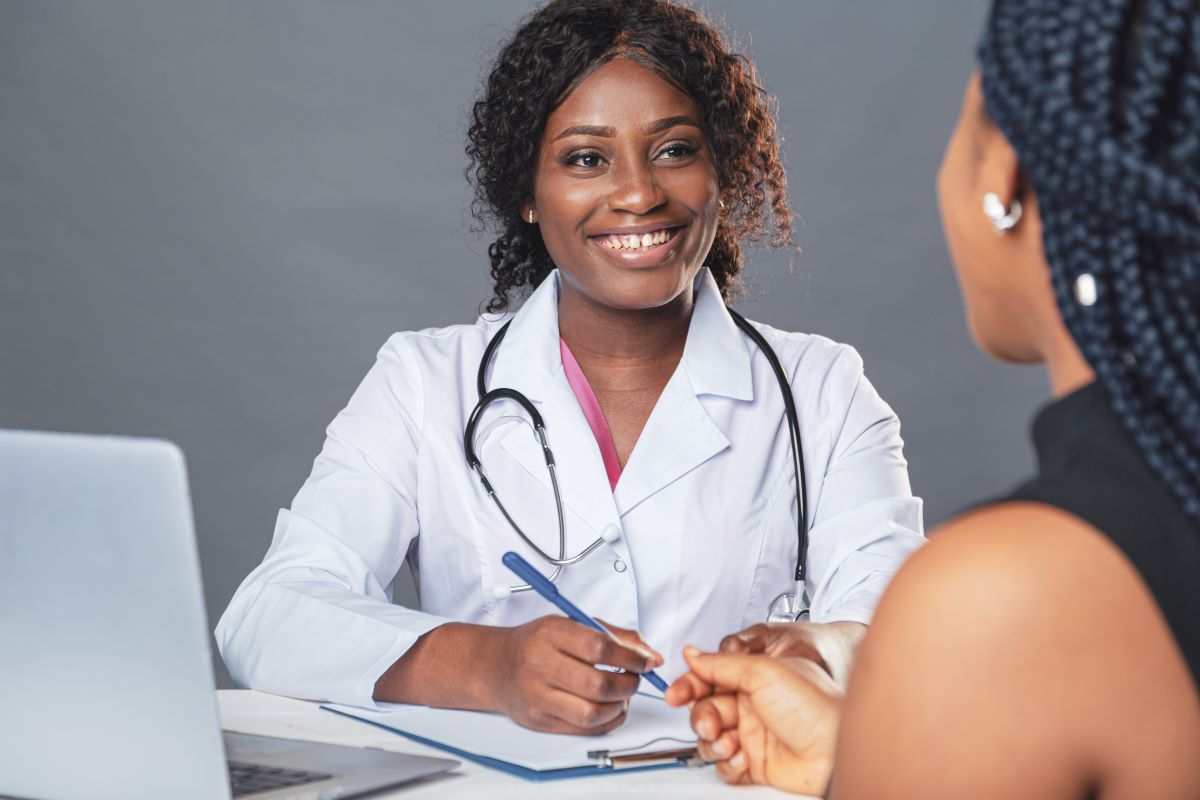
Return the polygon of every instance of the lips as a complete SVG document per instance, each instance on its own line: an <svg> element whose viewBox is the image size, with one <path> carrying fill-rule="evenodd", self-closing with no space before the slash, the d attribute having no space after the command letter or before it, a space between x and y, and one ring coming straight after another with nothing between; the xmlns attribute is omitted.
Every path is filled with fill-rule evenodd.
<svg viewBox="0 0 1200 800"><path fill-rule="evenodd" d="M592 237L602 246L612 250L623 251L644 251L665 244L673 239L680 229L678 226L670 226L639 233L613 233L603 234Z"/></svg>
<svg viewBox="0 0 1200 800"><path fill-rule="evenodd" d="M588 238L608 259L626 267L656 267L665 263L679 251L678 242L686 226L676 225L620 229L601 232Z"/></svg>

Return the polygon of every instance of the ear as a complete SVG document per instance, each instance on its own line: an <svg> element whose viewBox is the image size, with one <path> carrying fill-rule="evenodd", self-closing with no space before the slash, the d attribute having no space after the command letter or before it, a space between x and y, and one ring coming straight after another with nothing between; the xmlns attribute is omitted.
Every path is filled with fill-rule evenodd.
<svg viewBox="0 0 1200 800"><path fill-rule="evenodd" d="M1023 201L1026 187L1016 152L998 127L990 123L981 138L981 158L979 170L980 184L986 192L995 192L1006 207L1011 207L1014 199Z"/></svg>

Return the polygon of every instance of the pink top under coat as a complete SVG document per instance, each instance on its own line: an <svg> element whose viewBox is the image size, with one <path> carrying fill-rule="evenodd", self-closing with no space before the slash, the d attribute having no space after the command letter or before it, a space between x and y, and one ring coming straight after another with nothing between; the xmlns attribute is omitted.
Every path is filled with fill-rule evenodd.
<svg viewBox="0 0 1200 800"><path fill-rule="evenodd" d="M580 405L599 447L611 488L615 489L621 473L621 467L611 432L595 395L578 363L565 342L560 337L560 348L563 367L569 384Z"/></svg>

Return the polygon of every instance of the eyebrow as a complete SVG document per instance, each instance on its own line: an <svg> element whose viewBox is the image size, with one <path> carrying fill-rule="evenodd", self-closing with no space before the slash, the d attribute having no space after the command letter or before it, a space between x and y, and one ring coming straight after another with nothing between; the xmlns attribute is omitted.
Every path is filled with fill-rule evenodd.
<svg viewBox="0 0 1200 800"><path fill-rule="evenodd" d="M551 140L555 141L572 136L591 136L603 138L613 138L616 134L616 129L610 126L579 125L566 128ZM690 116L673 116L654 121L647 126L645 132L651 135L656 134L677 126L684 125L701 128L700 124Z"/></svg>

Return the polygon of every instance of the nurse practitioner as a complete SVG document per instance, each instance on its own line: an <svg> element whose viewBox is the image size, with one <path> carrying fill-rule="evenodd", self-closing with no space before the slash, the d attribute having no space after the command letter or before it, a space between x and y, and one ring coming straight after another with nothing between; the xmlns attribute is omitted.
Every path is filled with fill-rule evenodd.
<svg viewBox="0 0 1200 800"><path fill-rule="evenodd" d="M920 500L911 495L897 417L866 380L856 351L818 336L749 323L761 342L742 329L726 304L737 295L745 240L787 243L792 223L770 105L749 61L731 51L698 12L663 0L558 0L534 13L502 48L474 111L468 144L479 211L500 230L489 251L495 286L489 312L472 324L395 334L328 432L324 447L290 508L280 513L269 553L237 591L216 630L219 647L235 681L267 692L367 706L388 701L503 712L529 728L595 734L620 726L641 672L653 667L671 680L687 669L679 653L686 642L715 648L722 638L749 628L748 641L773 653L806 656L839 679L891 574L923 542ZM500 558L508 549L555 573L515 528L556 561L595 548L556 576L564 595L618 629L625 646L555 614L536 593L517 591ZM392 584L407 559L418 581L421 611L391 603ZM769 357L777 357L795 411L804 468L796 470L784 396ZM761 626L804 599L810 600L810 621ZM483 391L513 389L485 406L464 443L464 432ZM550 470L529 411L540 417L555 463ZM471 449L503 512L466 459ZM533 290L514 314L512 299Z"/></svg>

